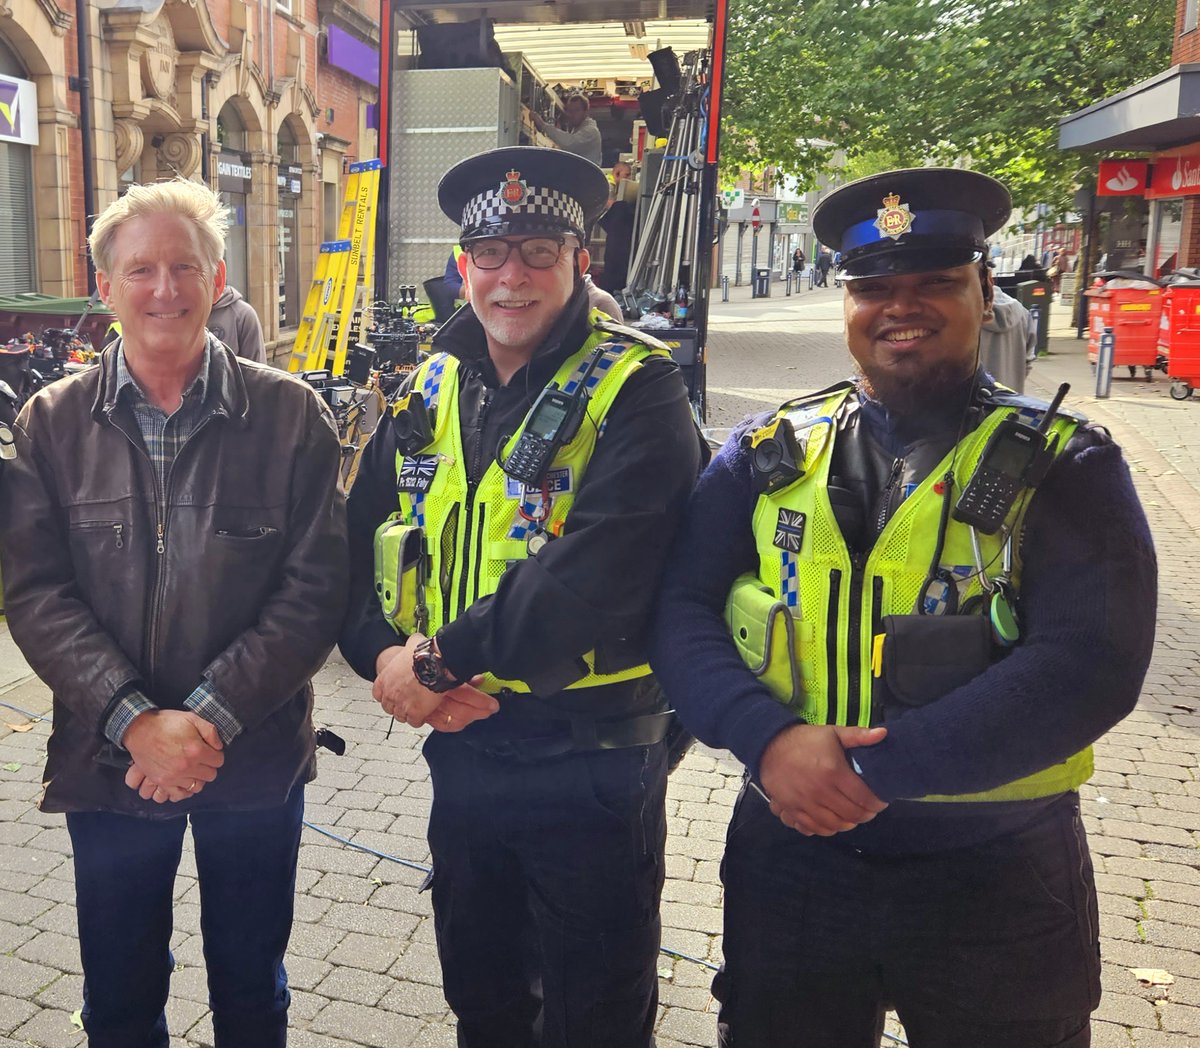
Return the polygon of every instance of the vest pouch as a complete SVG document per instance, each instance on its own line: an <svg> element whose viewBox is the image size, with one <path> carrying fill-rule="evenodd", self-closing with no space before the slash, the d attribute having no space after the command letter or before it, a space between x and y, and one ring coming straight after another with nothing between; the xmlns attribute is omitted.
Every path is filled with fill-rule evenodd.
<svg viewBox="0 0 1200 1048"><path fill-rule="evenodd" d="M928 704L979 676L993 663L993 647L991 624L987 618L979 614L942 616L909 614L883 616L884 636L882 658L882 678L885 719L897 717L907 710Z"/></svg>
<svg viewBox="0 0 1200 1048"><path fill-rule="evenodd" d="M726 622L739 655L750 670L774 696L786 705L801 709L804 695L799 654L797 650L797 622L784 602L775 597L754 575L746 574L737 579L731 589L725 608Z"/></svg>
<svg viewBox="0 0 1200 1048"><path fill-rule="evenodd" d="M426 567L424 553L424 532L420 526L404 523L398 514L393 514L376 529L374 544L375 587L384 617L399 632L407 635L422 629L427 613L424 596Z"/></svg>

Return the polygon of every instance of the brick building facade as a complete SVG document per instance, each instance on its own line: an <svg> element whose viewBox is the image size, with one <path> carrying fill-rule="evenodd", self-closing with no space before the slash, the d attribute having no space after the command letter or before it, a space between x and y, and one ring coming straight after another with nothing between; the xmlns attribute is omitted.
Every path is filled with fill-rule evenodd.
<svg viewBox="0 0 1200 1048"><path fill-rule="evenodd" d="M128 184L178 176L202 180L221 191L234 217L226 259L231 279L258 311L269 343L290 344L289 329L295 326L320 242L334 236L349 162L377 156L377 134L368 124L368 108L376 102L379 34L375 5L366 0L125 0L85 5L88 24L79 27L71 0L0 0L0 207L17 216L1 249L18 259L0 293L30 291L70 297L87 293L85 204L76 34L85 33L88 54L95 210L100 211Z"/></svg>

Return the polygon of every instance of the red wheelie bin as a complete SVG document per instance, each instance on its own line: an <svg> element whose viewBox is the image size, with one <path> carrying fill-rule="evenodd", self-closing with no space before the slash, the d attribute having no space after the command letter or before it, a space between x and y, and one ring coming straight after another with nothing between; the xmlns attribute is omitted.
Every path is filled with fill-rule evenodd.
<svg viewBox="0 0 1200 1048"><path fill-rule="evenodd" d="M1164 289L1155 281L1136 273L1130 276L1114 272L1106 283L1101 276L1096 285L1084 292L1089 301L1089 333L1088 356L1091 363L1097 363L1101 336L1106 328L1112 328L1114 336L1114 367L1127 366L1131 378L1135 377L1138 368L1143 367L1146 379L1150 380L1156 367L1160 366L1158 345Z"/></svg>
<svg viewBox="0 0 1200 1048"><path fill-rule="evenodd" d="M1194 388L1200 387L1200 278L1174 280L1164 289L1163 332L1165 343L1167 376L1171 379L1170 394L1173 399L1184 400L1191 396Z"/></svg>

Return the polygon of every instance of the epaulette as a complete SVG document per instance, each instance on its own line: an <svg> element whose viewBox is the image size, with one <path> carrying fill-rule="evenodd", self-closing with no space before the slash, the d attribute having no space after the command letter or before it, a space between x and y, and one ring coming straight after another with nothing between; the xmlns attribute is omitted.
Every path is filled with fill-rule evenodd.
<svg viewBox="0 0 1200 1048"><path fill-rule="evenodd" d="M618 322L604 314L594 314L590 319L592 329L624 337L652 348L670 352L670 347L649 333Z"/></svg>
<svg viewBox="0 0 1200 1048"><path fill-rule="evenodd" d="M1040 416L1049 406L1050 402L1024 395L1000 386L993 388L982 386L977 391L978 401L982 404L994 407L1011 407L1019 409L1024 413L1034 413ZM1060 406L1056 414L1062 417L1069 418L1081 424L1088 424L1088 419L1085 415Z"/></svg>

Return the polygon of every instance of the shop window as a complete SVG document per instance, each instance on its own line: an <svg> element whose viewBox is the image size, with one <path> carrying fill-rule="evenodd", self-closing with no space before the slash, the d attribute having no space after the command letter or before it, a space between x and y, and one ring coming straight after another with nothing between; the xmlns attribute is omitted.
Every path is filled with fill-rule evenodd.
<svg viewBox="0 0 1200 1048"><path fill-rule="evenodd" d="M31 151L29 147L0 140L0 213L5 214L5 222L0 225L0 250L6 262L0 268L0 294L12 294L37 290L37 283L32 180Z"/></svg>

